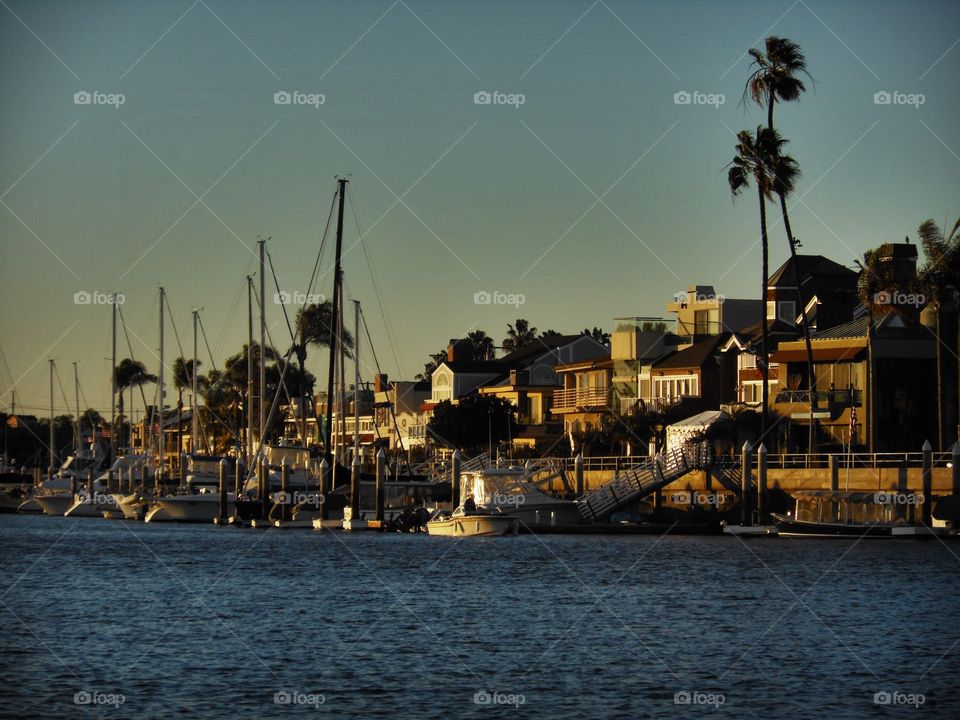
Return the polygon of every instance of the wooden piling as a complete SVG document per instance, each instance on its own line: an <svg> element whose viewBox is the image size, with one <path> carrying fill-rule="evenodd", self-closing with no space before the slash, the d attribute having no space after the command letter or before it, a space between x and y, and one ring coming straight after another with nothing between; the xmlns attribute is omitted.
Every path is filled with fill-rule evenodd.
<svg viewBox="0 0 960 720"><path fill-rule="evenodd" d="M461 499L460 494L461 460L460 451L456 449L452 457L451 476L451 506L453 510L459 507Z"/></svg>
<svg viewBox="0 0 960 720"><path fill-rule="evenodd" d="M325 457L320 464L320 504L320 511L321 519L325 520L329 519L329 513L326 501L326 497L329 492L330 465Z"/></svg>
<svg viewBox="0 0 960 720"><path fill-rule="evenodd" d="M830 490L834 492L839 491L839 456L836 454L830 454L828 457L828 464L830 475Z"/></svg>
<svg viewBox="0 0 960 720"><path fill-rule="evenodd" d="M260 512L261 518L265 519L269 517L270 505L269 478L269 468L265 458L260 458L258 465Z"/></svg>
<svg viewBox="0 0 960 720"><path fill-rule="evenodd" d="M350 499L351 517L351 521L360 520L360 471L361 465L359 455L356 455L353 459L351 466Z"/></svg>
<svg viewBox="0 0 960 720"><path fill-rule="evenodd" d="M385 489L384 487L386 467L386 455L382 447L377 454L376 459L376 495L375 508L376 512L375 519L379 522L384 521L385 510L384 493Z"/></svg>
<svg viewBox="0 0 960 720"><path fill-rule="evenodd" d="M140 489L142 493L147 494L149 490L149 476L148 465L145 461L141 467Z"/></svg>
<svg viewBox="0 0 960 720"><path fill-rule="evenodd" d="M922 450L922 492L923 496L922 513L922 522L929 527L932 522L932 508L933 504L932 481L932 447L930 441L925 441Z"/></svg>
<svg viewBox="0 0 960 720"><path fill-rule="evenodd" d="M179 484L181 488L186 488L187 457L187 453L180 453L179 472Z"/></svg>
<svg viewBox="0 0 960 720"><path fill-rule="evenodd" d="M291 496L289 490L290 470L290 466L286 457L283 457L281 464L281 514L280 519L288 522L291 518Z"/></svg>
<svg viewBox="0 0 960 720"><path fill-rule="evenodd" d="M242 497L244 485L246 480L246 471L245 464L242 457L238 457L237 460L235 470L235 484L234 489L235 493L235 497L238 501Z"/></svg>
<svg viewBox="0 0 960 720"><path fill-rule="evenodd" d="M951 465L952 491L952 495L960 495L960 443L955 443L952 449Z"/></svg>
<svg viewBox="0 0 960 720"><path fill-rule="evenodd" d="M751 484L752 462L752 453L749 441L745 441L741 451L741 524L745 526L750 526L752 522Z"/></svg>
<svg viewBox="0 0 960 720"><path fill-rule="evenodd" d="M228 514L228 498L227 494L228 474L228 463L225 458L220 460L219 465L219 518L221 522L226 521Z"/></svg>
<svg viewBox="0 0 960 720"><path fill-rule="evenodd" d="M584 461L582 453L581 451L576 457L574 462L575 476L576 494L578 498L584 496Z"/></svg>
<svg viewBox="0 0 960 720"><path fill-rule="evenodd" d="M767 451L765 444L761 443L757 451L758 468L757 491L757 508L758 522L762 525L767 524Z"/></svg>

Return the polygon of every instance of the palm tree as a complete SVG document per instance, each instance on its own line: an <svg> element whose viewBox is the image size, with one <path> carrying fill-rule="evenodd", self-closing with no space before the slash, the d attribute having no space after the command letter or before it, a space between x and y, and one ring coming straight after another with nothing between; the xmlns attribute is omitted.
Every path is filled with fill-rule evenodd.
<svg viewBox="0 0 960 720"><path fill-rule="evenodd" d="M786 141L782 140L774 130L758 127L755 134L743 129L737 135L736 155L732 161L728 173L728 184L734 198L753 181L756 185L759 203L762 253L761 330L762 409L761 438L766 434L766 421L769 401L768 334L766 306L766 297L768 281L768 237L766 213L766 200L772 200L775 184L785 188L790 182L790 171L796 174L795 162L788 156L782 156L780 150Z"/></svg>
<svg viewBox="0 0 960 720"><path fill-rule="evenodd" d="M337 324L331 301L325 301L319 304L308 305L300 309L296 318L296 341L294 348L300 370L300 378L305 379L305 365L308 347L313 346L330 348L331 340ZM307 444L306 429L307 389L301 381L299 389L303 443ZM347 357L354 346L354 338L347 329L343 328L342 341Z"/></svg>
<svg viewBox="0 0 960 720"><path fill-rule="evenodd" d="M502 346L505 351L510 352L537 338L537 328L530 326L528 321L522 318L515 321L515 325L509 324L506 338L502 341Z"/></svg>
<svg viewBox="0 0 960 720"><path fill-rule="evenodd" d="M130 406L132 411L133 403L133 388L158 381L157 375L148 373L144 364L128 358L122 360L114 370L114 377L119 396L118 407L119 413L122 417L124 410L123 391L128 388L130 392ZM132 418L128 424L132 434ZM128 435L128 444L130 439Z"/></svg>
<svg viewBox="0 0 960 720"><path fill-rule="evenodd" d="M480 360L492 360L494 357L495 347L493 339L489 337L484 330L476 330L468 333L467 338L471 344L474 358Z"/></svg>
<svg viewBox="0 0 960 720"><path fill-rule="evenodd" d="M182 357L178 357L174 362L173 369L173 377L174 385L178 395L177 409L178 427L178 456L182 449L182 422L183 394L186 389L192 389L193 381L193 375L202 363L198 360L194 366L194 360L186 360ZM197 398L192 398L193 412L197 413ZM191 438L191 450L196 449L197 438ZM201 381L198 376L198 386Z"/></svg>
<svg viewBox="0 0 960 720"><path fill-rule="evenodd" d="M944 375L944 349L951 350L943 340L944 321L957 322L957 294L960 287L960 218L956 222L947 236L931 218L919 225L918 233L927 261L920 271L921 286L935 314L935 329L937 341L936 367L937 375L938 441L939 450L945 450L948 442L946 431L947 424L954 420L953 413L947 413L946 409L951 403L945 402ZM960 325L958 325L958 351L960 351Z"/></svg>
<svg viewBox="0 0 960 720"><path fill-rule="evenodd" d="M593 327L592 330L585 328L581 333L581 335L589 336L599 343L609 347L611 339L610 337L610 333L603 331L603 329L598 327Z"/></svg>
<svg viewBox="0 0 960 720"><path fill-rule="evenodd" d="M765 53L754 48L749 51L756 69L749 77L744 90L756 104L767 107L767 129L773 131L774 106L777 101L786 102L797 101L806 88L802 80L796 76L801 73L810 76L806 68L805 57L796 43L784 38L769 36L765 42ZM793 235L785 198L791 191L782 186L775 185L774 190L778 198L791 257L794 281L801 313L801 324L807 358L808 385L810 396L811 417L809 427L808 452L813 452L814 436L814 424L813 415L817 407L817 388L809 326L806 310L807 301L802 288L796 253L799 242ZM798 169L794 177L799 175Z"/></svg>

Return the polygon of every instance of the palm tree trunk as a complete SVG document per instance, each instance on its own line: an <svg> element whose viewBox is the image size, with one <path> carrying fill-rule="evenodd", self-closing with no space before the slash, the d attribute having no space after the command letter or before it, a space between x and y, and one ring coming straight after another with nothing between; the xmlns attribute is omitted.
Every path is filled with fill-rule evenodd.
<svg viewBox="0 0 960 720"><path fill-rule="evenodd" d="M810 418L808 436L808 453L813 453L815 437L815 423L813 415L818 406L816 377L813 360L812 347L806 311L806 299L803 294L797 262L796 248L789 219L785 198L784 194L779 194L779 198L785 230L787 234L793 269L793 277L797 290L797 296L800 306L802 321L802 328L807 358L808 387L810 394Z"/></svg>
<svg viewBox="0 0 960 720"><path fill-rule="evenodd" d="M761 306L761 346L762 368L762 397L761 420L761 441L765 438L767 430L767 412L769 400L769 389L768 384L769 378L768 355L767 305L768 265L768 240L764 189L762 183L757 182L760 210L761 237L762 247L762 283Z"/></svg>

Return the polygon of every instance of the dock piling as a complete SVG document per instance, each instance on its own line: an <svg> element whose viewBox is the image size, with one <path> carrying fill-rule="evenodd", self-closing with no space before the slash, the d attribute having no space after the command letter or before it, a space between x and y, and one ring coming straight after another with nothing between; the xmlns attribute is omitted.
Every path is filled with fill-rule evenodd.
<svg viewBox="0 0 960 720"><path fill-rule="evenodd" d="M955 495L960 495L960 443L954 443L952 450L951 462L952 494Z"/></svg>
<svg viewBox="0 0 960 720"><path fill-rule="evenodd" d="M320 491L321 495L320 500L321 503L320 510L321 519L325 520L330 518L326 501L326 497L330 489L329 482L330 466L325 457L320 464L319 468L320 472Z"/></svg>
<svg viewBox="0 0 960 720"><path fill-rule="evenodd" d="M578 498L584 496L584 461L582 453L581 451L576 457L574 462L575 474L576 494Z"/></svg>
<svg viewBox="0 0 960 720"><path fill-rule="evenodd" d="M455 450L452 457L451 478L451 506L453 510L460 506L460 487L461 465L461 456L459 450Z"/></svg>
<svg viewBox="0 0 960 720"><path fill-rule="evenodd" d="M767 523L767 456L768 452L765 446L762 442L757 450L758 467L757 490L757 508L758 522L762 525Z"/></svg>
<svg viewBox="0 0 960 720"><path fill-rule="evenodd" d="M228 465L225 458L220 460L219 465L219 520L224 521L228 518L227 501Z"/></svg>
<svg viewBox="0 0 960 720"><path fill-rule="evenodd" d="M828 464L830 475L830 490L836 493L839 489L839 458L837 454L831 453L828 457Z"/></svg>
<svg viewBox="0 0 960 720"><path fill-rule="evenodd" d="M146 462L141 466L141 470L140 487L142 493L146 494L149 489L148 483L149 483L148 467Z"/></svg>
<svg viewBox="0 0 960 720"><path fill-rule="evenodd" d="M386 456L382 447L377 454L376 459L376 499L375 503L376 515L375 519L381 523L384 519L384 484L386 468Z"/></svg>
<svg viewBox="0 0 960 720"><path fill-rule="evenodd" d="M360 520L360 472L361 464L359 455L355 455L351 464L350 506L351 510L351 520Z"/></svg>
<svg viewBox="0 0 960 720"><path fill-rule="evenodd" d="M179 482L181 489L186 487L187 453L180 453L179 472Z"/></svg>
<svg viewBox="0 0 960 720"><path fill-rule="evenodd" d="M234 489L235 493L235 498L239 500L242 495L246 477L245 464L242 457L238 457L237 460L235 470L235 485Z"/></svg>
<svg viewBox="0 0 960 720"><path fill-rule="evenodd" d="M261 518L265 519L269 517L270 505L269 480L269 468L265 458L260 458L258 462L259 498L261 506L260 510Z"/></svg>
<svg viewBox="0 0 960 720"><path fill-rule="evenodd" d="M291 520L291 499L289 491L290 467L288 460L285 456L281 464L281 520L286 521Z"/></svg>
<svg viewBox="0 0 960 720"><path fill-rule="evenodd" d="M932 446L928 439L922 447L922 492L923 496L922 513L922 522L929 527L932 522L932 508L933 504L932 489Z"/></svg>
<svg viewBox="0 0 960 720"><path fill-rule="evenodd" d="M746 526L751 525L751 511L752 509L751 496L752 450L749 441L745 441L741 451L741 525Z"/></svg>

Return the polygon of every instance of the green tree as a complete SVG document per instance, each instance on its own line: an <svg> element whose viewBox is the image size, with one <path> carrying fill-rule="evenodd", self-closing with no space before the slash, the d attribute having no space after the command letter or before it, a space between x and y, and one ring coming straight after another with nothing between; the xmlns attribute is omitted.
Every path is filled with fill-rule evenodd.
<svg viewBox="0 0 960 720"><path fill-rule="evenodd" d="M610 333L603 331L602 328L594 327L591 329L585 328L580 334L589 336L599 343L608 347L610 346Z"/></svg>
<svg viewBox="0 0 960 720"><path fill-rule="evenodd" d="M502 342L503 350L509 353L534 340L537 336L537 327L531 327L527 319L516 319L515 324L508 324L508 329L506 337Z"/></svg>
<svg viewBox="0 0 960 720"><path fill-rule="evenodd" d="M467 337L471 344L473 351L473 357L478 360L490 360L494 359L495 348L494 341L484 330L476 330L469 333Z"/></svg>
<svg viewBox="0 0 960 720"><path fill-rule="evenodd" d="M147 371L143 363L128 358L121 361L114 370L114 379L118 393L118 412L122 419L124 412L123 390L130 390L130 408L132 413L133 403L133 389L148 383L158 383L158 376ZM129 421L129 428L132 433L132 417ZM130 444L130 438L128 433L127 443Z"/></svg>
<svg viewBox="0 0 960 720"><path fill-rule="evenodd" d="M429 434L437 443L471 453L515 436L518 430L522 429L516 420L517 407L508 400L494 396L476 394L465 397L455 404L449 401L443 401L436 406L427 428Z"/></svg>

